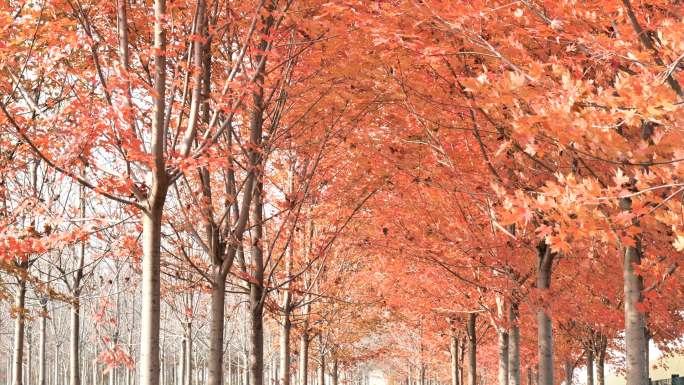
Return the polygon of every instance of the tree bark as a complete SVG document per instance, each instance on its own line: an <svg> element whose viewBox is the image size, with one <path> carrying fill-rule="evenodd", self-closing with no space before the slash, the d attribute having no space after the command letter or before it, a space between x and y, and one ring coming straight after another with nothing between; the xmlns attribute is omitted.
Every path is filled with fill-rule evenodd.
<svg viewBox="0 0 684 385"><path fill-rule="evenodd" d="M517 325L518 315L518 306L516 302L511 301L508 309L509 325L509 344L508 369L509 373L508 378L508 385L521 385L520 372L520 330Z"/></svg>
<svg viewBox="0 0 684 385"><path fill-rule="evenodd" d="M325 356L321 346L320 359L320 364L318 372L318 384L316 385L325 385Z"/></svg>
<svg viewBox="0 0 684 385"><path fill-rule="evenodd" d="M566 355L565 360L565 385L572 385L573 370L572 365L568 357Z"/></svg>
<svg viewBox="0 0 684 385"><path fill-rule="evenodd" d="M543 301L537 312L538 330L539 383L539 385L553 385L554 378L553 355L552 326L552 320L550 316L549 304ZM554 256L547 244L542 243L538 248L537 261L537 288L543 293L548 292L550 287L552 271L552 264Z"/></svg>
<svg viewBox="0 0 684 385"><path fill-rule="evenodd" d="M184 336L181 342L180 361L178 365L178 372L177 385L185 385L186 372L187 364L186 366L187 354L187 338L188 337Z"/></svg>
<svg viewBox="0 0 684 385"><path fill-rule="evenodd" d="M71 306L70 331L70 381L69 385L80 385L80 306L81 282L83 275L83 271L85 256L85 243L82 241L78 243L78 264L73 274L73 280L71 290L73 298L73 302ZM79 188L79 214L83 219L86 215L85 198L85 186L80 185Z"/></svg>
<svg viewBox="0 0 684 385"><path fill-rule="evenodd" d="M477 313L470 313L469 315L467 328L468 336L467 334L468 342L468 385L476 385L477 381L477 363L476 356L477 358L476 343L477 345L476 336L476 321Z"/></svg>
<svg viewBox="0 0 684 385"><path fill-rule="evenodd" d="M331 385L338 385L338 362L337 358L334 358L333 361L332 366L331 381Z"/></svg>
<svg viewBox="0 0 684 385"><path fill-rule="evenodd" d="M25 321L24 311L26 288L26 280L21 276L17 278L17 291L15 295L15 306L18 312L15 321L14 339L13 360L13 370L12 368L13 377L12 381L13 385L23 385L23 368ZM18 274L24 274L21 270ZM22 266L27 264L21 263Z"/></svg>
<svg viewBox="0 0 684 385"><path fill-rule="evenodd" d="M587 381L586 385L594 385L594 372L593 368L594 364L593 350L591 348L587 348L589 349L586 349L587 369Z"/></svg>
<svg viewBox="0 0 684 385"><path fill-rule="evenodd" d="M185 330L186 337L187 347L186 345L185 372L184 385L192 385L193 366L192 353L192 325L191 321L187 321L185 325L186 331Z"/></svg>
<svg viewBox="0 0 684 385"><path fill-rule="evenodd" d="M212 277L212 288L210 324L211 325L210 334L208 360L208 385L222 385L224 327L225 303L225 277L222 277L215 266L213 269L214 273Z"/></svg>
<svg viewBox="0 0 684 385"><path fill-rule="evenodd" d="M498 345L499 367L499 372L498 377L500 385L507 385L508 383L509 369L508 365L509 355L509 334L505 332L504 328L499 327L497 331L498 337Z"/></svg>
<svg viewBox="0 0 684 385"><path fill-rule="evenodd" d="M644 326L644 364L645 376L647 379L650 378L650 369L649 360L650 356L649 352L650 348L650 339L651 335L648 326ZM646 322L646 316L644 316L644 322Z"/></svg>
<svg viewBox="0 0 684 385"><path fill-rule="evenodd" d="M291 294L286 286L283 299L282 308L282 312L280 331L280 384L285 385L289 384L290 378L290 340L291 322L290 318L291 306Z"/></svg>
<svg viewBox="0 0 684 385"><path fill-rule="evenodd" d="M253 228L251 236L252 248L251 250L253 278L249 285L250 289L250 360L249 365L250 385L263 385L263 309L263 298L264 290L263 286L264 274L263 249L262 243L263 229L262 225L263 217L262 190L264 185L258 180L254 193L253 202ZM262 122L260 97L254 97L259 101L254 108L252 124L254 130L261 131L253 125L261 126ZM259 139L254 141L258 146L260 143L260 134ZM254 173L259 177L258 171L254 169Z"/></svg>
<svg viewBox="0 0 684 385"><path fill-rule="evenodd" d="M601 334L602 343L597 353L596 372L597 376L597 385L605 385L605 358L606 350L607 346L605 338Z"/></svg>
<svg viewBox="0 0 684 385"><path fill-rule="evenodd" d="M249 374L249 385L263 385L263 308L261 300L263 289L260 284L251 283L250 286L250 347ZM263 278L259 281L262 282Z"/></svg>
<svg viewBox="0 0 684 385"><path fill-rule="evenodd" d="M39 385L47 385L46 372L46 364L47 366L46 357L47 329L47 295L43 295L41 299L41 312L43 313L40 318L39 333L40 333L39 350Z"/></svg>
<svg viewBox="0 0 684 385"><path fill-rule="evenodd" d="M166 139L165 125L166 61L167 42L165 21L166 15L166 0L155 0L155 26L154 85L157 96L153 98L153 112L151 128L151 154L154 161L154 168L151 172L151 183L143 212L143 255L142 300L140 367L140 385L159 385L160 373L160 357L159 350L160 328L160 258L162 215L168 187L164 154Z"/></svg>
<svg viewBox="0 0 684 385"><path fill-rule="evenodd" d="M309 338L308 333L306 329L306 325L303 326L302 334L300 340L300 385L307 385L308 379L308 356ZM308 309L309 305L307 304L304 308L303 314L305 318L308 313Z"/></svg>
<svg viewBox="0 0 684 385"><path fill-rule="evenodd" d="M465 383L464 379L465 361L466 339L466 337L465 337L459 341L460 350L459 355L459 363L460 361L459 370L459 383L460 385L464 385Z"/></svg>
<svg viewBox="0 0 684 385"><path fill-rule="evenodd" d="M28 385L32 385L32 380L31 376L32 372L32 362L33 364L32 355L32 349L33 345L32 340L32 334L30 324L27 328L27 363L25 379L25 383Z"/></svg>
<svg viewBox="0 0 684 385"><path fill-rule="evenodd" d="M645 370L646 366L644 363L645 357L644 314L638 311L636 305L641 302L643 288L643 278L635 272L635 265L641 265L640 251L641 247L641 241L639 237L635 236L636 247L632 246L623 247L623 277L624 285L625 343L626 350L625 355L627 385L642 385L647 383L648 375ZM631 211L632 202L630 198L621 198L619 200L622 211Z"/></svg>
<svg viewBox="0 0 684 385"><path fill-rule="evenodd" d="M452 319L451 326L451 339L450 343L451 361L451 379L452 385L459 385L458 376L459 371L458 348L458 337L456 333L456 321Z"/></svg>

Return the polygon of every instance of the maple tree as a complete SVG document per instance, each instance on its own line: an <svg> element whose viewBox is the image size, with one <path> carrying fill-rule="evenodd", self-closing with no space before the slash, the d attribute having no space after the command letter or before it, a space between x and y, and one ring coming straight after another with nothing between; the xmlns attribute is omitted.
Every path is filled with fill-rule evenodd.
<svg viewBox="0 0 684 385"><path fill-rule="evenodd" d="M38 383L108 383L233 385L363 383L377 369L392 383L475 385L484 379L503 385L573 383L576 368L587 368L587 383L604 384L607 364L617 367L631 385L647 384L650 342L666 354L681 353L683 288L678 278L684 247L682 149L684 43L681 4L659 0L606 2L397 0L320 2L315 0L194 1L11 0L0 3L0 110L0 257L1 261L0 328L11 328L5 377L15 385ZM37 368L32 363L35 324L41 332ZM58 350L68 341L68 361Z"/></svg>

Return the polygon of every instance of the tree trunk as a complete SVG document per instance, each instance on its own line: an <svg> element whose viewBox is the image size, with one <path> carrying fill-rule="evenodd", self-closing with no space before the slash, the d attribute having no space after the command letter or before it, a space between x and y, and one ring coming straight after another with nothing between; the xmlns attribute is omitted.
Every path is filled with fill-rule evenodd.
<svg viewBox="0 0 684 385"><path fill-rule="evenodd" d="M605 363L606 345L604 342L601 347L597 353L596 371L597 377L597 385L605 385Z"/></svg>
<svg viewBox="0 0 684 385"><path fill-rule="evenodd" d="M509 305L509 330L508 371L509 371L508 378L508 385L521 385L520 372L520 330L517 325L518 313L518 307L516 302L512 301Z"/></svg>
<svg viewBox="0 0 684 385"><path fill-rule="evenodd" d="M464 385L465 383L464 379L465 363L466 340L466 337L464 337L459 343L460 348L458 349L460 350L459 355L459 363L460 361L459 370L459 383L460 385Z"/></svg>
<svg viewBox="0 0 684 385"><path fill-rule="evenodd" d="M499 372L498 377L500 385L507 385L508 383L509 370L508 366L509 346L509 334L505 332L504 328L498 328L497 332L498 336L498 345L499 367Z"/></svg>
<svg viewBox="0 0 684 385"><path fill-rule="evenodd" d="M644 314L639 312L636 305L641 302L641 293L644 288L642 276L635 273L635 265L641 265L640 253L641 240L635 236L636 247L630 246L623 247L623 270L624 292L625 299L624 303L625 323L626 371L627 385L641 385L646 384L648 380L648 376L645 370L646 366L644 363L645 357ZM619 199L622 211L630 211L632 201L628 198Z"/></svg>
<svg viewBox="0 0 684 385"><path fill-rule="evenodd" d="M280 385L288 385L290 378L290 338L291 322L290 318L291 304L291 293L286 289L284 294L282 306L282 320L280 328Z"/></svg>
<svg viewBox="0 0 684 385"><path fill-rule="evenodd" d="M27 328L27 363L25 379L25 383L28 385L32 385L32 380L31 376L32 372L32 362L33 364L32 355L32 349L33 345L32 340L32 335L30 325Z"/></svg>
<svg viewBox="0 0 684 385"><path fill-rule="evenodd" d="M290 317L291 309L292 294L290 291L290 281L293 279L292 274L292 246L288 245L285 258L286 282L283 288L282 313L281 317L280 336L280 379L276 385L289 385L290 377L290 341L291 321ZM288 167L288 194L294 194L294 163Z"/></svg>
<svg viewBox="0 0 684 385"><path fill-rule="evenodd" d="M307 329L303 329L300 341L300 385L307 385L308 379L308 355L309 339ZM309 305L305 305L304 313L305 317L308 312L306 311Z"/></svg>
<svg viewBox="0 0 684 385"><path fill-rule="evenodd" d="M469 315L467 328L468 336L468 385L476 385L477 381L477 363L476 356L477 358L476 343L476 321L477 313L470 313Z"/></svg>
<svg viewBox="0 0 684 385"><path fill-rule="evenodd" d="M565 360L565 385L572 385L573 370L572 365L568 357L566 355Z"/></svg>
<svg viewBox="0 0 684 385"><path fill-rule="evenodd" d="M150 197L148 212L143 212L143 265L142 300L140 367L140 385L158 385L160 368L159 355L160 321L160 253L161 225L164 201L167 188L160 186L151 192L156 196Z"/></svg>
<svg viewBox="0 0 684 385"><path fill-rule="evenodd" d="M23 385L23 368L25 319L24 311L26 288L26 282L24 278L20 276L17 283L17 291L15 297L15 307L18 312L15 321L14 339L13 362L13 377L12 381L13 385ZM20 269L19 274L24 274ZM21 265L25 265L23 262Z"/></svg>
<svg viewBox="0 0 684 385"><path fill-rule="evenodd" d="M627 385L643 385L648 383L648 357L646 353L647 347L644 330L645 326L644 314L638 311L637 306L642 300L642 292L644 288L642 276L636 273L635 266L641 265L641 238L639 234L635 234L633 238L635 246L626 245L622 248L623 258L624 309L625 319L625 356ZM642 140L648 140L652 133L652 127L649 122L643 121L641 134ZM624 212L631 212L632 204L631 198L619 198L620 209ZM638 25L631 9L629 0L623 0L633 26ZM644 34L641 38L643 44L648 37ZM639 227L638 221L630 225Z"/></svg>
<svg viewBox="0 0 684 385"><path fill-rule="evenodd" d="M331 378L331 385L338 385L338 362L337 358L334 358L333 360Z"/></svg>
<svg viewBox="0 0 684 385"><path fill-rule="evenodd" d="M192 355L192 324L189 320L185 325L186 331L185 330L186 338L186 353L185 364L186 366L184 371L185 375L183 385L192 385L193 364Z"/></svg>
<svg viewBox="0 0 684 385"><path fill-rule="evenodd" d="M212 290L210 322L211 328L210 332L208 360L208 385L222 385L223 355L224 335L225 279L219 271L220 266L213 268L214 273L212 277Z"/></svg>
<svg viewBox="0 0 684 385"><path fill-rule="evenodd" d="M452 319L451 326L451 341L450 345L451 359L451 379L452 385L459 385L458 376L459 369L458 350L458 337L456 333L456 321Z"/></svg>
<svg viewBox="0 0 684 385"><path fill-rule="evenodd" d="M71 290L73 297L73 302L71 307L70 342L70 381L69 385L80 385L80 304L81 282L83 275L83 269L85 257L85 245L82 240L78 245L78 265L73 274L73 280ZM80 185L79 188L79 198L80 202L79 209L79 213L82 218L86 217L85 196L85 186Z"/></svg>
<svg viewBox="0 0 684 385"><path fill-rule="evenodd" d="M263 341L264 337L263 324L263 287L264 273L262 237L263 233L262 220L263 222L263 210L262 193L263 185L261 182L257 182L253 198L253 228L251 236L252 247L251 252L253 271L253 281L249 283L250 291L250 355L249 370L250 380L249 385L263 385ZM257 103L253 113L253 119L252 124L261 126L261 104ZM254 174L259 174L256 169ZM260 101L260 97L254 97ZM259 144L260 140L255 141Z"/></svg>
<svg viewBox="0 0 684 385"><path fill-rule="evenodd" d="M47 328L47 295L44 295L41 299L41 312L43 313L40 318L39 331L40 335L39 348L39 385L47 385L46 372L46 364L47 366L46 358Z"/></svg>
<svg viewBox="0 0 684 385"><path fill-rule="evenodd" d="M593 350L589 348L590 349L586 349L587 369L587 381L586 385L594 385L594 370L593 366L594 362L593 354Z"/></svg>
<svg viewBox="0 0 684 385"><path fill-rule="evenodd" d="M321 351L320 356L320 365L318 371L318 384L316 385L325 385L325 356L323 351Z"/></svg>
<svg viewBox="0 0 684 385"><path fill-rule="evenodd" d="M160 369L159 341L160 335L160 264L161 230L163 210L168 186L165 165L164 152L166 140L165 119L166 73L167 67L166 58L167 44L165 20L166 16L166 0L155 0L155 28L154 83L156 95L153 99L153 111L150 142L151 152L154 163L154 169L150 171L151 177L148 196L144 203L143 218L143 253L142 302L140 366L140 385L159 385Z"/></svg>
<svg viewBox="0 0 684 385"><path fill-rule="evenodd" d="M554 378L553 355L552 326L552 320L550 316L549 305L543 301L537 312L538 330L539 384L540 385L553 385ZM550 287L552 271L552 264L554 256L547 244L541 244L539 248L537 259L537 288L543 293L547 293Z"/></svg>
<svg viewBox="0 0 684 385"><path fill-rule="evenodd" d="M650 378L649 356L650 356L649 352L650 348L650 339L651 335L648 326L644 326L644 364L645 376L647 379ZM644 322L647 322L646 321L644 318Z"/></svg>
<svg viewBox="0 0 684 385"><path fill-rule="evenodd" d="M186 370L187 364L186 366L187 352L187 339L184 335L182 342L181 343L180 361L178 365L178 372L177 385L185 385Z"/></svg>

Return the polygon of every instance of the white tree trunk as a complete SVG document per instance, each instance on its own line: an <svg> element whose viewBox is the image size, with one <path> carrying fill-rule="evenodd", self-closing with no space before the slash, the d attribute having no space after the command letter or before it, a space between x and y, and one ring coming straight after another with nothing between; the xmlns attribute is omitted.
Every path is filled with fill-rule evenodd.
<svg viewBox="0 0 684 385"><path fill-rule="evenodd" d="M512 301L509 305L509 346L508 369L509 373L508 378L508 385L520 385L520 339L520 330L516 323L517 323L518 316L517 303Z"/></svg>
<svg viewBox="0 0 684 385"><path fill-rule="evenodd" d="M307 385L308 375L308 356L309 338L306 329L304 329L301 336L300 341L300 385ZM308 308L308 305L304 306ZM309 312L305 312L306 315Z"/></svg>
<svg viewBox="0 0 684 385"><path fill-rule="evenodd" d="M12 371L13 377L12 381L13 385L23 385L23 367L25 323L24 311L26 288L26 283L24 278L19 276L17 284L17 290L15 296L15 307L19 312L15 320L13 359L13 367Z"/></svg>
<svg viewBox="0 0 684 385"><path fill-rule="evenodd" d="M39 334L40 332L39 351L39 385L47 385L46 372L46 364L47 366L46 357L47 331L47 298L43 297L41 300L41 310L44 315L40 317Z"/></svg>
<svg viewBox="0 0 684 385"><path fill-rule="evenodd" d="M450 343L451 361L451 381L452 385L459 385L458 372L459 374L459 362L458 341L458 337L456 333L456 325L454 320L451 324L451 339Z"/></svg>
<svg viewBox="0 0 684 385"><path fill-rule="evenodd" d="M549 310L547 308L548 304L543 304L538 310L537 314L538 330L538 348L539 370L539 385L553 385L554 381L553 352L552 329L552 321ZM544 249L538 252L537 262L537 288L543 292L548 291L551 282L553 254L548 246L544 244Z"/></svg>
<svg viewBox="0 0 684 385"><path fill-rule="evenodd" d="M164 123L166 88L166 55L167 45L165 20L166 16L166 0L155 0L155 27L154 84L157 97L153 98L153 112L151 128L151 154L153 158L155 169L150 172L151 183L143 212L143 258L142 297L140 379L140 385L159 385L160 373L160 356L159 352L160 330L160 258L162 214L167 193L167 179L165 167L164 150L166 139L166 135Z"/></svg>
<svg viewBox="0 0 684 385"><path fill-rule="evenodd" d="M288 385L290 377L290 336L291 322L290 318L291 304L291 294L286 286L286 290L283 297L281 322L280 331L280 378L279 383L282 385Z"/></svg>
<svg viewBox="0 0 684 385"><path fill-rule="evenodd" d="M509 369L508 365L509 357L509 334L505 332L503 328L499 327L497 331L498 337L498 345L499 367L498 379L500 385L507 385L508 383Z"/></svg>
<svg viewBox="0 0 684 385"><path fill-rule="evenodd" d="M625 346L626 350L625 355L627 385L645 385L648 381L648 375L645 370L646 344L644 332L644 314L638 311L636 305L642 301L643 281L641 276L636 274L634 265L641 265L640 252L641 244L640 239L636 236L636 247L629 246L623 247L623 267L625 328ZM630 211L632 202L629 198L620 199L620 206L623 211Z"/></svg>

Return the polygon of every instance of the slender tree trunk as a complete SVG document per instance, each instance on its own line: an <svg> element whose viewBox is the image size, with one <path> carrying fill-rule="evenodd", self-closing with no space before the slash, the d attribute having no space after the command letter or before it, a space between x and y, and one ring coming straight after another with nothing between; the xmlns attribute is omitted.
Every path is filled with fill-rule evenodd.
<svg viewBox="0 0 684 385"><path fill-rule="evenodd" d="M538 346L539 368L539 385L553 385L554 378L553 357L552 324L552 320L549 314L548 304L544 303L540 307L537 314L538 328ZM547 292L550 287L552 271L552 263L554 256L549 247L544 243L538 252L537 275L537 286L540 291Z"/></svg>
<svg viewBox="0 0 684 385"><path fill-rule="evenodd" d="M307 385L308 375L308 356L309 338L308 333L306 329L304 329L301 336L300 341L300 385ZM305 310L304 315L308 314L308 311L306 311L309 305L305 305Z"/></svg>
<svg viewBox="0 0 684 385"><path fill-rule="evenodd" d="M45 295L41 300L41 312L43 313L40 318L39 331L40 335L39 348L39 385L47 385L46 374L46 367L47 363L46 360L47 326L47 296Z"/></svg>
<svg viewBox="0 0 684 385"><path fill-rule="evenodd" d="M458 376L459 369L458 350L458 337L456 333L456 321L452 319L451 326L451 341L450 345L451 359L451 379L452 385L459 385Z"/></svg>
<svg viewBox="0 0 684 385"><path fill-rule="evenodd" d="M625 356L627 385L642 385L647 383L648 375L645 370L647 361L645 357L646 344L644 336L644 314L638 311L637 304L641 302L641 293L644 288L642 277L635 272L635 265L640 265L641 261L639 252L641 244L640 240L637 236L636 243L636 247L630 246L623 247L623 270L624 292L625 300L624 304L625 322L625 343L626 351ZM631 210L631 201L628 197L620 200L620 205L623 211L627 211Z"/></svg>
<svg viewBox="0 0 684 385"><path fill-rule="evenodd" d="M459 367L459 383L460 385L464 385L465 383L464 379L465 363L466 338L465 336L460 342L459 345L460 346L459 359L460 364Z"/></svg>
<svg viewBox="0 0 684 385"><path fill-rule="evenodd" d="M290 338L291 322L290 318L291 306L291 293L285 288L286 290L284 294L282 306L282 320L280 328L280 385L288 385L290 377Z"/></svg>
<svg viewBox="0 0 684 385"><path fill-rule="evenodd" d="M508 378L508 385L521 385L520 370L520 330L517 325L518 315L518 310L517 303L513 301L510 302L508 311L509 323L509 332L508 369L509 373Z"/></svg>
<svg viewBox="0 0 684 385"><path fill-rule="evenodd" d="M69 385L80 385L80 354L79 350L80 346L80 304L81 282L83 275L83 270L85 255L85 245L82 241L77 244L78 250L78 265L73 274L73 280L71 290L73 297L73 302L71 306L70 331L70 381ZM81 185L79 188L79 198L80 202L79 209L79 214L82 218L85 217L85 187Z"/></svg>
<svg viewBox="0 0 684 385"><path fill-rule="evenodd" d="M253 200L254 208L253 212L252 251L253 277L255 282L250 282L250 353L249 372L250 380L249 385L263 385L263 371L264 367L263 356L263 341L264 337L263 322L263 284L264 274L262 241L262 232L263 208L261 200L263 184L258 181L254 194ZM252 115L261 114L256 112Z"/></svg>
<svg viewBox="0 0 684 385"><path fill-rule="evenodd" d="M187 356L187 338L184 334L181 344L180 361L178 367L178 372L177 385L185 385L186 371L187 366L186 362Z"/></svg>
<svg viewBox="0 0 684 385"><path fill-rule="evenodd" d="M650 378L650 366L649 364L650 356L649 352L650 348L650 339L651 335L648 326L644 326L644 358L645 376L647 379ZM646 322L646 316L644 316L644 322Z"/></svg>
<svg viewBox="0 0 684 385"><path fill-rule="evenodd" d="M291 309L292 294L290 290L290 282L292 279L292 247L291 245L286 249L285 264L288 282L284 286L283 290L282 311L280 331L280 377L279 384L284 385L289 385L290 375L290 341L291 321L290 317ZM288 167L288 194L294 194L294 166L293 164Z"/></svg>
<svg viewBox="0 0 684 385"><path fill-rule="evenodd" d="M591 348L587 348L589 349L586 349L587 369L587 385L594 385L594 367L593 369L594 363L593 351Z"/></svg>
<svg viewBox="0 0 684 385"><path fill-rule="evenodd" d="M225 293L225 279L218 270L220 266L214 268L215 273L213 277L212 288L212 296L210 322L211 326L209 343L208 370L208 385L222 385L223 353Z"/></svg>
<svg viewBox="0 0 684 385"><path fill-rule="evenodd" d="M186 332L186 339L187 347L186 345L185 372L184 370L185 376L183 384L186 385L192 385L193 366L192 355L192 324L190 320L185 324Z"/></svg>
<svg viewBox="0 0 684 385"><path fill-rule="evenodd" d="M15 306L18 312L15 321L13 360L13 381L12 379L13 385L23 385L23 366L24 348L25 320L24 311L26 288L26 282L24 278L20 276L17 283L17 290L15 296ZM24 274L21 270L18 274ZM27 264L21 263L22 266Z"/></svg>
<svg viewBox="0 0 684 385"><path fill-rule="evenodd" d="M331 383L331 385L338 385L338 359L336 358L334 358L332 364Z"/></svg>
<svg viewBox="0 0 684 385"><path fill-rule="evenodd" d="M635 266L641 265L641 237L636 233L633 237L634 246L626 245L622 248L623 261L624 304L625 326L625 356L627 385L643 385L648 383L648 358L646 354L647 344L644 331L645 325L644 314L638 311L637 305L642 301L642 292L644 288L642 276L636 273ZM652 133L652 125L645 120L642 124L641 140L648 140ZM635 30L640 29L632 11L629 0L623 0L626 10ZM632 204L631 198L619 198L620 209L624 212L631 212ZM649 38L646 33L640 33L640 38L646 47ZM638 228L640 226L638 222L634 222L630 225ZM681 88L677 91L681 95Z"/></svg>
<svg viewBox="0 0 684 385"><path fill-rule="evenodd" d="M154 169L150 172L151 176L148 197L144 203L143 218L143 257L141 338L140 385L159 385L160 371L160 356L159 352L160 332L160 262L161 232L163 210L168 186L165 165L164 150L166 141L165 120L166 72L167 63L165 54L167 50L166 27L166 0L155 0L155 26L154 85L157 96L153 100L153 112L151 128L151 154L154 161Z"/></svg>
<svg viewBox="0 0 684 385"><path fill-rule="evenodd" d="M160 372L159 353L160 327L160 258L161 224L166 188L160 186L151 193L157 195L150 198L149 203L149 211L143 214L143 274L142 293L141 344L140 378L141 385L158 385Z"/></svg>
<svg viewBox="0 0 684 385"><path fill-rule="evenodd" d="M98 377L97 363L95 362L93 362L92 367L92 383L93 385L97 385L97 375Z"/></svg>
<svg viewBox="0 0 684 385"><path fill-rule="evenodd" d="M572 365L568 357L566 355L564 365L565 363L565 385L572 385L573 370Z"/></svg>
<svg viewBox="0 0 684 385"><path fill-rule="evenodd" d="M509 370L508 366L509 354L509 334L504 331L506 330L500 327L497 331L498 337L498 345L499 367L499 372L498 377L500 385L507 385L508 383Z"/></svg>
<svg viewBox="0 0 684 385"><path fill-rule="evenodd" d="M31 373L32 375L32 362L33 364L32 355L32 349L33 345L32 340L32 335L30 325L27 329L27 365L25 379L25 383L28 385L33 385L31 380L32 380Z"/></svg>
<svg viewBox="0 0 684 385"><path fill-rule="evenodd" d="M476 336L476 321L477 313L470 313L469 315L467 328L468 336L468 385L477 385L477 359L476 343L477 345Z"/></svg>
<svg viewBox="0 0 684 385"><path fill-rule="evenodd" d="M320 365L318 371L318 384L316 385L325 385L325 356L323 351L321 351L320 356Z"/></svg>
<svg viewBox="0 0 684 385"><path fill-rule="evenodd" d="M598 352L597 357L596 367L597 381L597 385L605 385L605 358L606 350L607 346L606 345L605 340L603 340ZM605 339L605 337L601 336L602 339Z"/></svg>

